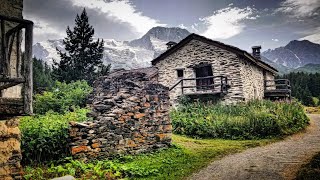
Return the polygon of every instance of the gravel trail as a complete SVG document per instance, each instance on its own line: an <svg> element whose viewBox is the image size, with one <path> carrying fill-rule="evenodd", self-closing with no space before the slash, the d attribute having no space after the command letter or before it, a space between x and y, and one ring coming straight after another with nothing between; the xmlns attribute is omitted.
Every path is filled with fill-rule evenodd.
<svg viewBox="0 0 320 180"><path fill-rule="evenodd" d="M295 178L295 176L301 165L306 163L318 152L320 152L320 114L310 114L309 116L311 120L309 125L305 131L286 138L285 140L261 147L252 148L239 153L227 156L219 160L212 162L209 166L194 174L189 178L196 180L213 180L217 179L222 180L241 180L245 179L256 180L290 180Z"/></svg>

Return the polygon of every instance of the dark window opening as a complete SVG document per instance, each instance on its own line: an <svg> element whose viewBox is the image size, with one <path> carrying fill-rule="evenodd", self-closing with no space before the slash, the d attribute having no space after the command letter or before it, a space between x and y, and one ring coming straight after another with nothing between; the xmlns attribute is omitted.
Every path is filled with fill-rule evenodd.
<svg viewBox="0 0 320 180"><path fill-rule="evenodd" d="M182 69L181 70L177 70L177 74L178 78L182 78L183 77L183 73L184 73Z"/></svg>
<svg viewBox="0 0 320 180"><path fill-rule="evenodd" d="M206 90L213 89L213 78L205 78L208 77L213 76L212 68L211 65L208 65L206 66L195 68L196 76L196 78L201 78L196 80L197 90Z"/></svg>

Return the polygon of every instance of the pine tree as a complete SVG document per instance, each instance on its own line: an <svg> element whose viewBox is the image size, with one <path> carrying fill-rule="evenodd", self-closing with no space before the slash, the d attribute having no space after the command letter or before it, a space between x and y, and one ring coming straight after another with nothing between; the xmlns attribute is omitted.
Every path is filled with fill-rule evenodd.
<svg viewBox="0 0 320 180"><path fill-rule="evenodd" d="M59 55L61 60L60 63L54 62L53 70L54 75L57 80L67 82L67 83L78 80L85 80L91 85L97 76L104 75L108 73L111 65L105 66L102 61L104 48L104 44L103 40L98 39L97 41L93 42L94 29L89 23L89 19L85 10L84 9L81 15L77 15L75 21L75 26L72 31L68 25L66 30L67 36L63 41L65 48L66 52L62 52L61 50L57 49Z"/></svg>
<svg viewBox="0 0 320 180"><path fill-rule="evenodd" d="M42 61L41 59L33 58L33 87L34 93L40 93L44 90L50 89L52 86L54 82L51 75L52 73L50 68L47 64L47 63Z"/></svg>

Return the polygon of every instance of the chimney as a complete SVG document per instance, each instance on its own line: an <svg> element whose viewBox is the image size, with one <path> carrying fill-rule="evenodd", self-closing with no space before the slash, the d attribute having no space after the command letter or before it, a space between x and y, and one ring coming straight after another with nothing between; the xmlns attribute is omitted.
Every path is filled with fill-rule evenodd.
<svg viewBox="0 0 320 180"><path fill-rule="evenodd" d="M253 46L252 49L252 54L255 58L260 59L261 59L260 53L261 47L262 46Z"/></svg>
<svg viewBox="0 0 320 180"><path fill-rule="evenodd" d="M170 40L167 44L166 42L167 48L168 49L169 49L178 43L171 41Z"/></svg>

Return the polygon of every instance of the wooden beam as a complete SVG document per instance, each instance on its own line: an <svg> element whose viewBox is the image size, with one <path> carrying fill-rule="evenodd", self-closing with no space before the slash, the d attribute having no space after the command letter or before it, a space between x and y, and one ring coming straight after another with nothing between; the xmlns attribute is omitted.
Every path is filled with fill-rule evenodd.
<svg viewBox="0 0 320 180"><path fill-rule="evenodd" d="M16 71L17 77L20 77L21 75L21 67L20 63L21 59L21 30L20 30L18 31L17 32L17 39L16 44L17 56Z"/></svg>
<svg viewBox="0 0 320 180"><path fill-rule="evenodd" d="M33 26L33 22L32 21L19 18L6 16L0 15L0 20L12 21L13 22L27 24L32 24Z"/></svg>
<svg viewBox="0 0 320 180"><path fill-rule="evenodd" d="M5 37L7 38L6 41L7 39L7 43L6 43L8 47L8 52L7 56L8 58L9 66L10 68L11 60L11 55L13 47L15 36L16 34L15 33L10 36Z"/></svg>
<svg viewBox="0 0 320 180"><path fill-rule="evenodd" d="M18 24L17 26L11 29L6 32L6 36L7 38L11 36L13 34L17 32L23 30L21 29L25 28L26 25L24 24Z"/></svg>
<svg viewBox="0 0 320 180"><path fill-rule="evenodd" d="M0 86L0 90L3 90L17 85L21 83L18 82L10 82L5 84Z"/></svg>
<svg viewBox="0 0 320 180"><path fill-rule="evenodd" d="M9 66L8 59L7 54L8 56L7 50L6 35L5 36L6 31L5 26L5 21L3 20L1 20L1 44L2 60L2 64L1 62L2 67L0 68L2 68L2 72L1 73L5 76L9 76Z"/></svg>
<svg viewBox="0 0 320 180"><path fill-rule="evenodd" d="M25 79L23 78L0 78L0 82L9 82L24 83L25 81Z"/></svg>
<svg viewBox="0 0 320 180"><path fill-rule="evenodd" d="M33 24L28 24L27 26L26 24L25 35L25 57L24 62L25 60L24 69L25 69L24 72L25 81L24 86L24 110L26 114L33 114L33 109L32 105L33 99L32 100L33 90L33 67L32 54L33 34Z"/></svg>

